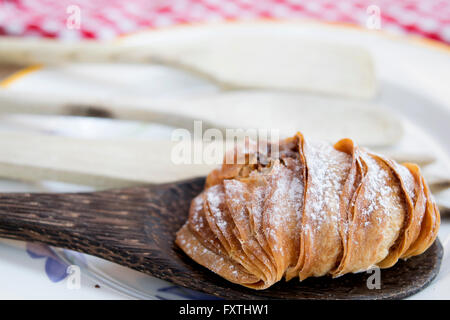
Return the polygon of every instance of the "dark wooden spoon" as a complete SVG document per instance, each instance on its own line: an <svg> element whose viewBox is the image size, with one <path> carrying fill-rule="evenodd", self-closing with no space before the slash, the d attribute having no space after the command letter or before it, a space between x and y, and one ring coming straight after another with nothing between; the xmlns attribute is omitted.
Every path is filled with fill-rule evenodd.
<svg viewBox="0 0 450 320"><path fill-rule="evenodd" d="M371 274L365 273L347 275L336 279L325 277L308 279L302 282L295 280L288 282L281 281L267 290L256 291L232 284L192 261L174 243L175 234L186 220L191 200L204 188L204 178L161 185L154 185L90 193L56 194L0 194L0 237L45 243L50 245L74 250L97 256L171 282L181 286L229 299L365 299L398 298L409 296L429 284L438 272L442 256L442 247L438 241L424 254L398 263L392 268L381 271L381 289L368 289L366 283Z"/></svg>

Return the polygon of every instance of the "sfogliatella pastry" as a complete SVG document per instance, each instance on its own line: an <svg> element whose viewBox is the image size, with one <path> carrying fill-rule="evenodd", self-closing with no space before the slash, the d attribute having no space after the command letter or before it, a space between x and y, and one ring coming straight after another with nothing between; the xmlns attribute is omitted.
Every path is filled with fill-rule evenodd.
<svg viewBox="0 0 450 320"><path fill-rule="evenodd" d="M298 276L300 280L327 275L337 276L366 270L376 265L382 268L392 267L399 259L405 259L422 253L435 241L440 223L440 215L418 166L408 163L402 165L359 147L349 139L343 139L333 146L326 143L312 143L299 134L276 145L278 152L271 152L274 146L270 144L267 152L263 153L254 148L248 148L242 164L225 164L208 175L205 190L192 201L188 221L177 233L176 244L193 260L230 281L253 289L266 289L284 277L289 280Z"/></svg>

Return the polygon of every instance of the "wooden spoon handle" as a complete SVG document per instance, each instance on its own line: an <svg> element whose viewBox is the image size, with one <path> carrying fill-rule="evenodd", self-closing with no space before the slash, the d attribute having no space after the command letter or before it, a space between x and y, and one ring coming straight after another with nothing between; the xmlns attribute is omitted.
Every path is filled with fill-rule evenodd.
<svg viewBox="0 0 450 320"><path fill-rule="evenodd" d="M147 237L144 228L158 227L159 214L161 211L149 209L147 205L152 203L156 208L158 203L158 194L151 192L151 189L142 187L103 192L64 194L0 194L0 237L18 240L38 242L54 246L73 250L97 256L123 265L132 267L139 265L139 252L145 250L149 252L157 248L156 244L152 243L152 239ZM148 223L144 223L144 217Z"/></svg>
<svg viewBox="0 0 450 320"><path fill-rule="evenodd" d="M118 61L125 62L150 62L149 55L137 55L131 54L133 50L124 48L113 42L105 42L83 41L70 43L66 43L49 39L28 39L9 37L0 37L0 62L4 63L24 65L29 64L53 64L72 62L114 62Z"/></svg>
<svg viewBox="0 0 450 320"><path fill-rule="evenodd" d="M100 193L68 194L0 194L0 237L26 241L34 241L104 257L114 255L114 248L122 247L130 250L136 247L142 239L142 228L141 219L132 216L137 212L122 208L118 203L117 197L126 196L126 194L117 195L113 192L98 192Z"/></svg>
<svg viewBox="0 0 450 320"><path fill-rule="evenodd" d="M219 164L210 163L190 164L176 164L171 160L172 148L178 143L166 140L86 140L65 137L7 132L0 132L0 177L30 181L51 180L93 186L99 188L108 188L132 186L141 184L156 183L165 183L206 175ZM416 152L405 154L391 153L387 150L384 154L398 161L413 161L423 165L433 160L426 154Z"/></svg>
<svg viewBox="0 0 450 320"><path fill-rule="evenodd" d="M372 98L377 90L372 59L367 51L360 47L310 41L297 36L283 36L284 33L276 34L266 33L256 36L249 34L240 35L227 28L212 33L209 27L198 35L196 28L189 28L188 33L169 32L148 34L146 40L116 41L101 43L88 42L66 43L53 40L31 40L0 38L0 62L23 64L37 63L50 64L69 62L132 62L143 63L154 62L177 68L210 80L226 88L270 88L293 91L297 90L362 98Z"/></svg>
<svg viewBox="0 0 450 320"><path fill-rule="evenodd" d="M168 272L169 258L174 245L175 233L185 221L190 202L200 192L204 185L204 177L176 183L127 188L90 193L54 194L37 193L9 194L0 194L0 237L25 241L33 241L90 254L113 262L158 276L163 272Z"/></svg>
<svg viewBox="0 0 450 320"><path fill-rule="evenodd" d="M6 132L0 132L0 177L30 181L51 180L93 186L99 188L113 188L155 183L163 183L201 176L205 176L216 165L198 164L177 164L172 161L171 154L175 142L164 140L88 140L54 136Z"/></svg>
<svg viewBox="0 0 450 320"><path fill-rule="evenodd" d="M315 140L336 141L346 136L358 137L357 142L361 145L373 147L382 147L391 146L398 142L403 135L402 122L392 112L374 103L345 99L333 99L325 97L273 91L267 92L248 90L250 91L224 92L201 96L193 96L182 98L171 98L131 97L102 98L49 95L10 91L0 92L0 110L4 112L46 114L99 116L120 119L156 122L192 130L200 119L202 129L215 128L224 132L228 129L268 129L275 130L282 136L287 137L300 128Z"/></svg>

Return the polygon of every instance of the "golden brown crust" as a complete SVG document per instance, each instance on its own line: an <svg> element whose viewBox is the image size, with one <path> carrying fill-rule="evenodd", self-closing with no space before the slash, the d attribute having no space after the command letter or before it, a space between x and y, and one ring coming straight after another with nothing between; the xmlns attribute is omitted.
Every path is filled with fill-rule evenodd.
<svg viewBox="0 0 450 320"><path fill-rule="evenodd" d="M440 222L439 212L418 166L408 163L401 165L381 156L360 148L351 139L343 139L333 146L322 143L312 143L299 133L294 137L280 141L279 145L270 145L267 153L261 153L254 147L247 148L243 163L226 164L210 173L206 182L205 190L192 201L187 223L178 231L176 242L192 259L228 280L253 289L264 289L279 281L283 276L288 280L297 277L302 280L312 276L332 275L336 277L351 272L363 271L375 265L385 268L392 266L401 258L406 258L423 253L435 240ZM279 153L272 152L277 146Z"/></svg>

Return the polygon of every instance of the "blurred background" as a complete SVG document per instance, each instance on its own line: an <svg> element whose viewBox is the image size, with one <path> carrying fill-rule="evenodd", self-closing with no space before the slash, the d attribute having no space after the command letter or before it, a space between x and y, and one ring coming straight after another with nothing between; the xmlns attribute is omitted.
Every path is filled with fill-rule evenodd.
<svg viewBox="0 0 450 320"><path fill-rule="evenodd" d="M205 150L191 150L200 160L180 164L173 161L174 135L177 129L185 129L190 139L207 144L203 135L206 129L276 129L281 136L292 136L298 129L311 139L335 140L345 137L352 137L360 144L401 162L418 162L439 206L443 217L439 236L446 249L441 273L429 288L412 297L422 299L450 298L450 223L448 219L450 206L450 0L444 0L167 0L161 1L127 0L0 0L0 192L54 192L89 191L151 183L163 183L207 174L217 164L204 162ZM199 294L90 256L37 244L0 240L0 298L138 299L205 298ZM67 290L67 265L79 265L83 275L80 290Z"/></svg>
<svg viewBox="0 0 450 320"><path fill-rule="evenodd" d="M248 0L132 0L128 1L110 0L99 1L79 0L2 0L0 4L0 34L19 36L48 37L63 39L78 39L83 38L109 40L121 35L149 28L157 28L186 23L213 22L229 20L276 19L291 19L296 18L317 19L321 21L345 23L365 26L367 19L367 8L373 4L381 8L380 13L384 30L397 33L406 33L450 43L450 2L443 0L379 0L375 1L365 0L262 0L258 1ZM67 17L71 6L78 6L82 12L82 23L79 29L65 29Z"/></svg>

